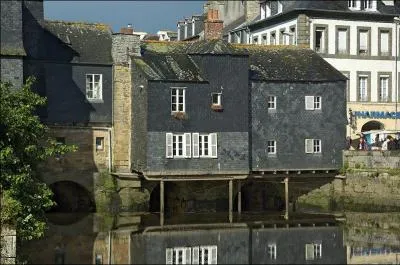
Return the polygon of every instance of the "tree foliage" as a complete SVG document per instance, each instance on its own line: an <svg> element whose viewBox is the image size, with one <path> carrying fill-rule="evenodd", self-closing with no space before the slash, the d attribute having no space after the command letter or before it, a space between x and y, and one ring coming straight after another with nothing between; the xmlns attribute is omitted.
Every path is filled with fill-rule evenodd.
<svg viewBox="0 0 400 265"><path fill-rule="evenodd" d="M28 240L39 238L43 236L46 226L45 212L54 205L52 198L52 193L48 186L41 180L40 175L36 171L38 164L53 156L75 150L75 146L58 145L55 140L47 137L48 128L42 123L36 114L37 108L46 105L46 99L33 92L31 89L34 79L30 77L21 88L15 88L9 83L0 82L1 86L0 91L0 182L1 222L15 225L19 239Z"/></svg>

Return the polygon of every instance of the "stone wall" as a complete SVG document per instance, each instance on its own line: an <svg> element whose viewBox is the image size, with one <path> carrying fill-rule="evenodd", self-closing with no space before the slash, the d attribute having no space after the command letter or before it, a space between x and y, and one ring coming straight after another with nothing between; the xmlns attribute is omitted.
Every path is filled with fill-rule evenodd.
<svg viewBox="0 0 400 265"><path fill-rule="evenodd" d="M0 264L16 264L16 230L11 227L7 225L1 224L0 229Z"/></svg>
<svg viewBox="0 0 400 265"><path fill-rule="evenodd" d="M299 45L303 45L307 47L309 47L310 43L310 25L308 16L304 14L300 14L298 17L297 22L297 44Z"/></svg>
<svg viewBox="0 0 400 265"><path fill-rule="evenodd" d="M16 57L14 58L1 58L0 64L1 68L1 72L0 79L3 82L10 82L15 88L19 88L22 86L23 82L23 62L22 57L20 58Z"/></svg>
<svg viewBox="0 0 400 265"><path fill-rule="evenodd" d="M343 156L344 166L348 168L371 168L378 169L382 168L386 169L390 168L391 169L400 169L400 151L344 151Z"/></svg>

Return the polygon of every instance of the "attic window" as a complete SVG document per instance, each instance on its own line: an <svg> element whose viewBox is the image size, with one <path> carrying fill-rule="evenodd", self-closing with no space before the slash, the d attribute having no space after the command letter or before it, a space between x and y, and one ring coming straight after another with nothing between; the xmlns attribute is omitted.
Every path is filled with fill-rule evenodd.
<svg viewBox="0 0 400 265"><path fill-rule="evenodd" d="M58 34L58 38L63 42L66 44L71 45L71 42L69 36L66 34Z"/></svg>

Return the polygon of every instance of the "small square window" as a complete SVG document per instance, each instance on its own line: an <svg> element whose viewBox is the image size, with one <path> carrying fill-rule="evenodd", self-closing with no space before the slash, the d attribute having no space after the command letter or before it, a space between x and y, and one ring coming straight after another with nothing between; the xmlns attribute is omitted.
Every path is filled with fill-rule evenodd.
<svg viewBox="0 0 400 265"><path fill-rule="evenodd" d="M222 104L222 93L212 93L212 103L213 105L217 105L221 106Z"/></svg>
<svg viewBox="0 0 400 265"><path fill-rule="evenodd" d="M86 74L86 98L90 101L102 100L102 74Z"/></svg>
<svg viewBox="0 0 400 265"><path fill-rule="evenodd" d="M308 110L321 110L322 101L322 97L320 96L305 96L305 109Z"/></svg>
<svg viewBox="0 0 400 265"><path fill-rule="evenodd" d="M276 109L276 97L274 96L268 96L268 107L269 111L271 109Z"/></svg>
<svg viewBox="0 0 400 265"><path fill-rule="evenodd" d="M104 137L96 137L96 150L104 150Z"/></svg>
<svg viewBox="0 0 400 265"><path fill-rule="evenodd" d="M276 154L276 141L267 141L267 153L270 154Z"/></svg>

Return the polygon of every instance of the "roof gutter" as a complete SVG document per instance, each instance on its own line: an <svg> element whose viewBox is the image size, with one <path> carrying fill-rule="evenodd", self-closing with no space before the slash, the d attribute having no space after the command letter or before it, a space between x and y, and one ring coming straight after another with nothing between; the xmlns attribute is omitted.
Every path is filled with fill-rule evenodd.
<svg viewBox="0 0 400 265"><path fill-rule="evenodd" d="M218 181L226 180L224 181L231 180L243 180L248 178L248 175L238 175L236 176L228 175L224 177L209 177L209 175L203 177L202 178L200 174L199 177L174 177L176 176L170 177L166 176L160 177L150 177L146 175L143 174L139 176L141 176L148 181L208 181L213 180Z"/></svg>

